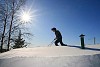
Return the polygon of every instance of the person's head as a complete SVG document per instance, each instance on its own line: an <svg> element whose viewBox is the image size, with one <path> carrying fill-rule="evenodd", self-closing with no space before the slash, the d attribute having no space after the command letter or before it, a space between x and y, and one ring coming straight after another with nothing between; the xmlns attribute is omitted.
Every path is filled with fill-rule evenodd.
<svg viewBox="0 0 100 67"><path fill-rule="evenodd" d="M50 29L54 32L56 31L56 28L54 28Z"/></svg>

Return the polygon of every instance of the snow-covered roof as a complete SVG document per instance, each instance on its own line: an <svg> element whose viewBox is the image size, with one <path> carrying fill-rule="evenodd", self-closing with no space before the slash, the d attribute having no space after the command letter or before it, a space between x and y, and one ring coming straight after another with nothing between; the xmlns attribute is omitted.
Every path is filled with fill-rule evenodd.
<svg viewBox="0 0 100 67"><path fill-rule="evenodd" d="M89 45L91 46L86 46L86 49L80 49L80 47L78 46L61 46L53 47L55 46L51 47L42 47L30 48L26 48L16 49L0 54L0 67L100 67L100 45Z"/></svg>

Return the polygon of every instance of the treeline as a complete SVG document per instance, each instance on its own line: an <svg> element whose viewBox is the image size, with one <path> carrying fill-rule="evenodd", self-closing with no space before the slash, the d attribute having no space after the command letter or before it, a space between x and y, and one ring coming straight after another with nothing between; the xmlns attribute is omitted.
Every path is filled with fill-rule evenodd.
<svg viewBox="0 0 100 67"><path fill-rule="evenodd" d="M20 12L21 7L25 5L26 0L0 0L0 52L9 51L12 47L14 49L16 48L27 47L25 46L29 43L25 42L25 40L21 37L24 36L29 36L33 34L29 33L26 31L24 30L26 29L23 22L21 21L19 20L21 20L19 16L18 15L19 10ZM7 48L4 48L5 47Z"/></svg>

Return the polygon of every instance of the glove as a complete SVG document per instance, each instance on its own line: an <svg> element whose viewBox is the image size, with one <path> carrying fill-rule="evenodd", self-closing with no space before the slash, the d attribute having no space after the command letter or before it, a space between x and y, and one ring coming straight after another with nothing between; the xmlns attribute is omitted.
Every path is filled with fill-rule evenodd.
<svg viewBox="0 0 100 67"><path fill-rule="evenodd" d="M56 40L56 38L53 39Z"/></svg>

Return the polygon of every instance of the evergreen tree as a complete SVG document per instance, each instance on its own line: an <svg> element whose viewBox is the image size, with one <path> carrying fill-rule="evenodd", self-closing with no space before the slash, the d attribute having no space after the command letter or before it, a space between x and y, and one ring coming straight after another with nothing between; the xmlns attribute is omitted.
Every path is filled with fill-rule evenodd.
<svg viewBox="0 0 100 67"><path fill-rule="evenodd" d="M24 41L22 37L21 39L21 30L19 30L19 34L18 39L16 39L14 43L16 44L12 47L14 48L12 49L21 48L25 47L24 43L25 45L25 39Z"/></svg>

